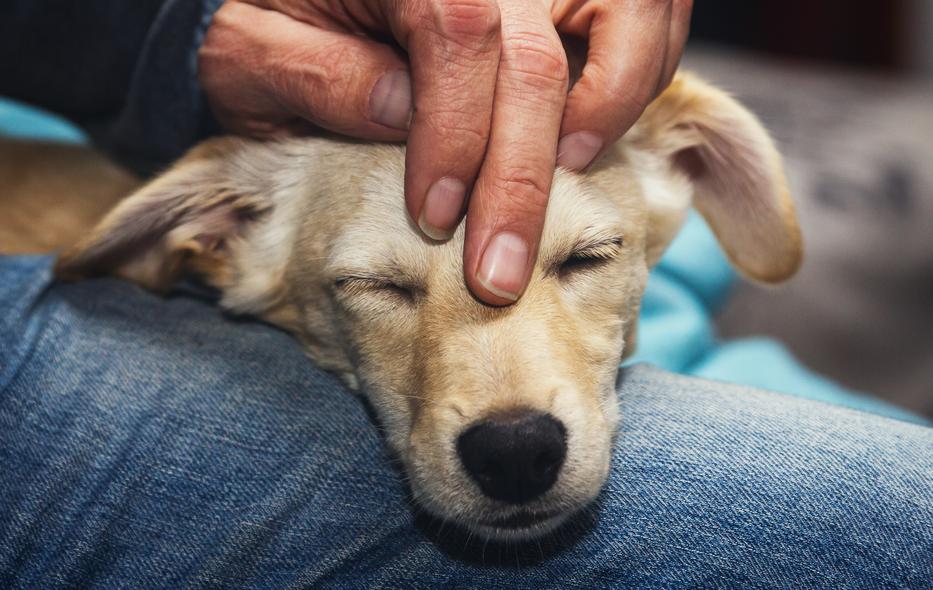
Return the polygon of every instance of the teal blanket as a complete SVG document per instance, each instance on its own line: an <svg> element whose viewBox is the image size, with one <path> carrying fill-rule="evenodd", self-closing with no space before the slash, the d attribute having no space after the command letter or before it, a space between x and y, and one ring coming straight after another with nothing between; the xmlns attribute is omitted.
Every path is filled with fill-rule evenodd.
<svg viewBox="0 0 933 590"><path fill-rule="evenodd" d="M628 363L647 362L675 372L748 385L916 422L924 421L913 414L869 395L848 390L804 367L778 342L765 338L752 338L723 342L717 338L712 316L725 304L732 286L738 279L709 229L698 215L692 213L681 232L650 276L641 311L638 348Z"/></svg>

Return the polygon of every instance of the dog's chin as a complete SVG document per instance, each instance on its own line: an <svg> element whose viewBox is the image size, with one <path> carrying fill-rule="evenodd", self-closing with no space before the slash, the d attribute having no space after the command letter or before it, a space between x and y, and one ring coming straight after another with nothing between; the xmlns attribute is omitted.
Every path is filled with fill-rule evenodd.
<svg viewBox="0 0 933 590"><path fill-rule="evenodd" d="M539 539L547 536L580 512L588 503L563 509L521 508L506 509L499 514L485 512L480 516L461 514L456 516L445 514L443 510L431 510L422 503L422 507L435 518L458 527L472 536L494 542L517 543Z"/></svg>
<svg viewBox="0 0 933 590"><path fill-rule="evenodd" d="M537 513L529 511L522 511L508 518L470 523L470 528L474 533L482 537L493 541L508 542L520 542L536 539L547 535L555 530L573 515L573 511L554 513Z"/></svg>

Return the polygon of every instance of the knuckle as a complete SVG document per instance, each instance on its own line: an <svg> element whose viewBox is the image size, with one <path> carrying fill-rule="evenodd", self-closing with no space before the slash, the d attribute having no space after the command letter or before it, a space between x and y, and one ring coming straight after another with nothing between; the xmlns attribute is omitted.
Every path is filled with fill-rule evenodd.
<svg viewBox="0 0 933 590"><path fill-rule="evenodd" d="M578 86L586 92L587 101L592 101L604 108L608 108L614 111L621 110L641 113L655 99L656 91L655 78L645 77L641 72L632 70L618 71L612 68L607 68L605 63L595 61L587 65L587 76Z"/></svg>
<svg viewBox="0 0 933 590"><path fill-rule="evenodd" d="M563 92L567 88L569 77L569 70L567 57L559 41L542 34L527 32L513 35L503 47L503 66L512 73L521 75L529 81L535 81L544 86L560 87Z"/></svg>
<svg viewBox="0 0 933 590"><path fill-rule="evenodd" d="M304 64L298 68L292 64L301 62L292 61L286 64L278 63L269 68L265 75L266 83L271 91L271 95L303 117L308 117L320 112L325 112L329 110L330 104L329 94L335 89L334 85L321 84L326 77L317 65ZM321 92L325 89L329 92Z"/></svg>
<svg viewBox="0 0 933 590"><path fill-rule="evenodd" d="M515 168L496 180L494 188L505 197L509 209L529 214L538 214L546 209L549 196L549 180L542 180L543 177L530 168Z"/></svg>
<svg viewBox="0 0 933 590"><path fill-rule="evenodd" d="M199 72L202 76L223 58L228 51L236 47L237 28L240 23L239 17L235 14L238 10L235 4L224 3L214 16L205 33L204 39L197 52L197 57L199 68Z"/></svg>
<svg viewBox="0 0 933 590"><path fill-rule="evenodd" d="M444 37L463 44L486 43L498 37L500 26L500 16L498 7L493 0L439 0L434 4L433 19L440 32Z"/></svg>
<svg viewBox="0 0 933 590"><path fill-rule="evenodd" d="M297 49L293 52L284 52L278 55L276 60L266 71L267 78L276 95L284 98L300 110L299 114L306 118L328 118L349 119L354 112L365 118L368 110L368 96L354 81L366 79L367 72L364 65L357 58L354 48L342 42L331 42L318 47L311 53Z"/></svg>
<svg viewBox="0 0 933 590"><path fill-rule="evenodd" d="M623 107L630 111L639 113L643 112L655 97L657 88L646 85L638 85L636 86L625 86L617 90L616 97Z"/></svg>
<svg viewBox="0 0 933 590"><path fill-rule="evenodd" d="M244 7L232 2L224 2L213 15L207 29L208 33L221 29L230 28L241 22L245 15Z"/></svg>
<svg viewBox="0 0 933 590"><path fill-rule="evenodd" d="M426 117L425 122L435 135L444 138L445 143L459 146L464 151L472 152L477 151L481 152L485 149L489 136L489 128L488 121L473 120L465 118L462 112L444 111L437 111Z"/></svg>
<svg viewBox="0 0 933 590"><path fill-rule="evenodd" d="M634 71L618 72L606 71L600 64L594 63L590 71L591 83L588 88L592 90L594 97L599 97L599 101L614 109L622 109L629 112L642 112L656 96L656 85L646 80L642 80Z"/></svg>

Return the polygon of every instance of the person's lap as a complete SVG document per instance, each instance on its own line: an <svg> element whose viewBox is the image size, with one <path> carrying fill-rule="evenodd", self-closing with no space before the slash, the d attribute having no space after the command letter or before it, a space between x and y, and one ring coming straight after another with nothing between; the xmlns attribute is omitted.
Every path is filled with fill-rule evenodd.
<svg viewBox="0 0 933 590"><path fill-rule="evenodd" d="M158 297L113 279L50 287L47 258L0 258L0 579L22 587L120 586L145 587L215 586L468 587L588 588L601 587L921 587L933 579L933 436L930 429L787 396L677 376L644 366L626 370L619 381L623 420L610 479L599 502L547 542L516 548L489 544L418 514L407 496L402 474L393 466L363 402L307 360L288 335L260 323L226 318L207 301L191 296Z"/></svg>

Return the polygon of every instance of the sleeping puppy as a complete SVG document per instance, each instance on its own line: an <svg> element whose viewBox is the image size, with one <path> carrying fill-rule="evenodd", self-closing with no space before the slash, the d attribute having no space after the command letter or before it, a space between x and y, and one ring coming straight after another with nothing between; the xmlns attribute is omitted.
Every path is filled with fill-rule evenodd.
<svg viewBox="0 0 933 590"><path fill-rule="evenodd" d="M606 479L619 415L614 384L620 360L634 348L637 315L647 276L677 232L691 202L708 221L733 264L750 279L777 283L793 274L801 261L801 239L778 153L761 124L737 102L693 76L681 75L616 146L584 174L556 171L541 246L532 279L522 299L509 307L490 307L473 298L464 284L462 264L463 230L443 244L424 238L405 213L403 194L404 147L299 138L269 144L230 138L208 141L113 209L87 237L58 260L57 275L67 281L100 274L115 274L155 290L166 290L183 275L195 274L222 292L221 306L234 312L254 315L294 333L313 360L365 393L384 425L389 444L405 465L415 499L433 514L461 524L487 538L520 539L543 535L595 498Z"/></svg>

